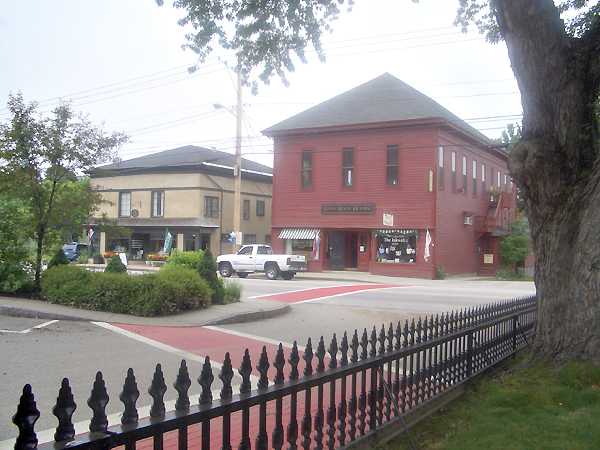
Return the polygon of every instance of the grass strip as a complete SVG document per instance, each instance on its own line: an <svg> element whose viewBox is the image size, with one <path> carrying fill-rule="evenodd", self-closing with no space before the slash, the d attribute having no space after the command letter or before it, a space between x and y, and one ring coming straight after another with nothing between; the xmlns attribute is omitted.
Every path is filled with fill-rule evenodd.
<svg viewBox="0 0 600 450"><path fill-rule="evenodd" d="M600 449L600 368L589 363L575 362L564 365L550 362L539 362L528 364L521 362L501 371L501 382L496 378L487 377L478 379L469 388L467 393L462 397L411 429L411 434L419 450L468 450L472 449L499 450L564 449L577 450ZM413 449L405 434L385 445L386 450L396 450Z"/></svg>

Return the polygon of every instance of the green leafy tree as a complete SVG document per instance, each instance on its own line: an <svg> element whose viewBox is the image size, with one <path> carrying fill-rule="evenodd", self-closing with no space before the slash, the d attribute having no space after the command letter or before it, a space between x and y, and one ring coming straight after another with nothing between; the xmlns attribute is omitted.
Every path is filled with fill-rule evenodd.
<svg viewBox="0 0 600 450"><path fill-rule="evenodd" d="M102 201L99 194L92 192L88 181L79 181L78 177L93 166L114 158L116 151L128 138L120 133L107 134L100 128L93 126L86 117L74 115L70 103L62 103L54 109L50 117L40 117L36 112L36 103L25 104L22 95L9 95L8 107L11 117L8 122L0 125L0 190L21 202L27 212L24 229L27 236L35 240L37 247L35 265L35 288L39 293L42 254L64 229L82 229L83 223Z"/></svg>
<svg viewBox="0 0 600 450"><path fill-rule="evenodd" d="M312 47L317 53L319 60L325 61L321 40L324 31L330 31L330 23L338 18L341 4L347 3L349 11L355 0L324 0L272 1L204 0L174 0L173 7L186 10L186 15L178 22L182 26L191 26L195 32L186 35L187 42L182 48L193 50L198 56L201 64L217 44L228 50L235 50L245 83L252 85L252 91L256 93L257 83L248 79L251 68L260 67L259 79L267 84L275 74L279 76L285 85L290 85L285 75L296 68L293 60L296 56L302 63L307 63L305 52L308 47ZM165 0L155 0L160 7ZM191 67L189 71L194 72L197 67ZM230 21L235 27L229 26Z"/></svg>
<svg viewBox="0 0 600 450"><path fill-rule="evenodd" d="M216 261L210 249L208 248L202 252L202 258L199 263L198 272L202 278L204 278L213 292L211 298L213 304L224 304L225 293L223 284L217 274L217 266Z"/></svg>
<svg viewBox="0 0 600 450"><path fill-rule="evenodd" d="M0 291L8 293L23 292L29 292L33 286L33 280L27 270L31 263L29 260L28 241L24 234L24 222L26 215L19 201L2 196L0 196L0 230Z"/></svg>
<svg viewBox="0 0 600 450"><path fill-rule="evenodd" d="M511 231L509 235L503 238L499 245L499 255L503 260L506 265L516 272L518 264L524 262L527 258L531 251L531 241L528 235L528 225L526 221L518 219L511 222Z"/></svg>

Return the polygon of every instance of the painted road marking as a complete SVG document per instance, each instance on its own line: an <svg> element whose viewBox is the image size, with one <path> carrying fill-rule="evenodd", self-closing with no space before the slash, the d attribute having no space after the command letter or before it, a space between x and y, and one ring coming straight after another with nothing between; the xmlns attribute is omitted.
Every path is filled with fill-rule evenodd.
<svg viewBox="0 0 600 450"><path fill-rule="evenodd" d="M236 336L241 337L247 339L251 339L270 344L278 346L281 342L282 347L291 349L293 348L293 344L288 343L275 340L254 335L246 333L230 330L224 328L213 326L204 326L204 328ZM303 352L305 348L301 346L297 345L299 351Z"/></svg>
<svg viewBox="0 0 600 450"><path fill-rule="evenodd" d="M214 327L162 327L125 324L115 324L97 323L98 325L147 344L182 357L203 363L206 356L210 358L212 367L220 370L226 353L230 354L233 367L240 367L246 349L248 349L253 363L257 363L264 345L269 356L275 355L278 349L279 342L272 340L250 335L243 335ZM252 379L259 380L254 375Z"/></svg>
<svg viewBox="0 0 600 450"><path fill-rule="evenodd" d="M203 356L188 352L180 349L149 338L123 328L123 324L115 325L103 322L91 322L98 326L122 335L146 344L156 348L179 356L184 359L198 362L204 365L205 359ZM212 367L220 370L223 365L211 359L211 365Z"/></svg>
<svg viewBox="0 0 600 450"><path fill-rule="evenodd" d="M407 287L400 285L379 285L348 285L323 287L299 290L253 297L250 298L259 299L272 300L284 303L303 303L326 299L370 290L389 289Z"/></svg>
<svg viewBox="0 0 600 450"><path fill-rule="evenodd" d="M58 322L58 320L52 320L47 322L46 322L36 326L23 330L19 331L11 330L4 330L0 329L0 333L7 333L22 334L26 334L30 332L35 329L41 329L50 325L54 323Z"/></svg>

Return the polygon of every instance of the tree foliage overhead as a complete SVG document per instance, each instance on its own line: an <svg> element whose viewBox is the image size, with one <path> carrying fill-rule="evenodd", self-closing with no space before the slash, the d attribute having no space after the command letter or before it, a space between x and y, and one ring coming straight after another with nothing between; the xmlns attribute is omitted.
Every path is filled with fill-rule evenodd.
<svg viewBox="0 0 600 450"><path fill-rule="evenodd" d="M325 61L321 40L324 31L330 31L330 23L339 17L341 5L347 4L349 11L355 0L293 0L289 1L269 0L174 0L173 7L186 10L186 16L179 20L179 25L192 27L195 31L186 35L187 43L183 45L183 49L192 49L199 57L199 63L203 62L216 44L225 49L235 51L238 61L241 65L244 81L248 83L251 68L260 67L259 79L267 85L274 74L278 75L286 86L289 85L286 74L295 70L294 58L296 57L303 63L307 63L306 50L312 46L321 61ZM159 6L163 6L164 0L155 0ZM257 83L252 82L253 92L257 90Z"/></svg>
<svg viewBox="0 0 600 450"><path fill-rule="evenodd" d="M36 103L25 104L21 93L9 96L8 107L11 117L7 123L0 124L0 192L20 201L27 214L24 217L26 235L35 240L37 245L36 266L36 287L39 288L39 277L43 252L56 234L67 230L80 229L92 212L96 211L102 200L99 194L92 191L89 181L82 181L79 177L93 166L115 158L117 149L128 139L123 133L106 134L102 129L92 125L86 117L75 115L69 103L62 103L54 109L50 117L39 116L36 111Z"/></svg>

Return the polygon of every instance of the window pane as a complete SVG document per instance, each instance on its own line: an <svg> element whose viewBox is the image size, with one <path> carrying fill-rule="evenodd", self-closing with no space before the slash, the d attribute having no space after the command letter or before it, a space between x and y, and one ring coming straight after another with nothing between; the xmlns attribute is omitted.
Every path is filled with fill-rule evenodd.
<svg viewBox="0 0 600 450"><path fill-rule="evenodd" d="M343 154L343 167L347 168L349 167L353 167L354 165L354 150L352 149L344 149Z"/></svg>
<svg viewBox="0 0 600 450"><path fill-rule="evenodd" d="M396 145L391 145L387 147L387 154L386 161L387 159L386 172L386 186L397 186L399 183L399 147Z"/></svg>
<svg viewBox="0 0 600 450"><path fill-rule="evenodd" d="M243 219L245 220L249 220L250 218L250 200L244 200L243 203Z"/></svg>
<svg viewBox="0 0 600 450"><path fill-rule="evenodd" d="M387 165L398 165L398 152L399 148L396 144L392 146L388 146L387 149Z"/></svg>
<svg viewBox="0 0 600 450"><path fill-rule="evenodd" d="M343 186L346 187L352 187L353 185L353 169L343 169Z"/></svg>
<svg viewBox="0 0 600 450"><path fill-rule="evenodd" d="M164 216L164 198L165 194L164 191L152 191L152 216Z"/></svg>
<svg viewBox="0 0 600 450"><path fill-rule="evenodd" d="M452 180L452 192L456 191L456 153L452 151L451 158L451 162Z"/></svg>
<svg viewBox="0 0 600 450"><path fill-rule="evenodd" d="M439 176L439 188L443 190L444 184L444 173L443 168L444 152L442 147L439 147L438 162L438 166L439 166L438 170Z"/></svg>
<svg viewBox="0 0 600 450"><path fill-rule="evenodd" d="M131 213L131 193L129 192L121 192L119 201L120 207L119 212L119 216L124 217L129 217Z"/></svg>
<svg viewBox="0 0 600 450"><path fill-rule="evenodd" d="M205 217L212 217L216 218L218 217L219 209L219 198L217 197L205 196L205 209L204 213Z"/></svg>
<svg viewBox="0 0 600 450"><path fill-rule="evenodd" d="M354 173L353 175L354 169L354 149L343 149L343 163L342 167L343 173L343 187L352 187L353 185Z"/></svg>
<svg viewBox="0 0 600 450"><path fill-rule="evenodd" d="M463 161L463 168L462 166L463 172L463 187L464 193L466 196L467 192L467 157L465 156L464 155L462 159Z"/></svg>
<svg viewBox="0 0 600 450"><path fill-rule="evenodd" d="M263 201L257 201L256 204L256 215L259 216L264 216L265 214L265 202Z"/></svg>
<svg viewBox="0 0 600 450"><path fill-rule="evenodd" d="M302 189L312 189L312 151L302 151L302 163L301 184Z"/></svg>
<svg viewBox="0 0 600 450"><path fill-rule="evenodd" d="M473 197L476 197L477 195L477 164L475 160L473 162L472 178L473 176Z"/></svg>

